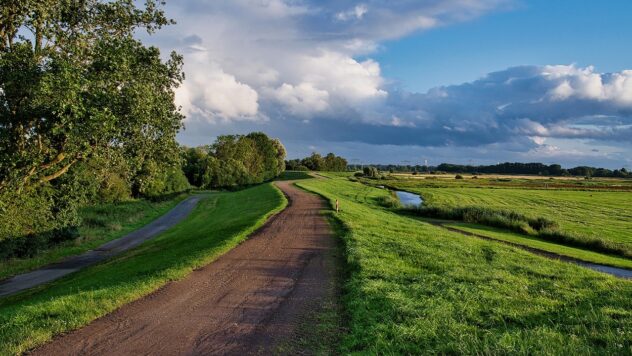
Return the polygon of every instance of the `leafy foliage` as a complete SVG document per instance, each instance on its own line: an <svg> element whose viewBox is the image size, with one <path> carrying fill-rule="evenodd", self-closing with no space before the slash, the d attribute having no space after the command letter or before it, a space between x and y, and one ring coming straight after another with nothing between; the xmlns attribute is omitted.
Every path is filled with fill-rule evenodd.
<svg viewBox="0 0 632 356"><path fill-rule="evenodd" d="M285 163L287 170L300 171L310 170L315 171L319 171L342 172L347 170L347 160L330 152L324 157L314 151L311 156L301 159L296 159L290 160Z"/></svg>
<svg viewBox="0 0 632 356"><path fill-rule="evenodd" d="M378 178L380 177L380 173L378 169L376 167L370 166L368 166L363 168L363 176L369 178Z"/></svg>
<svg viewBox="0 0 632 356"><path fill-rule="evenodd" d="M286 152L284 147L278 139L271 139L262 132L254 132L247 135L231 135L219 136L212 145L192 148L183 148L182 155L184 161L183 170L186 177L192 185L202 188L212 188L229 187L261 183L272 179L280 175L285 169L284 163Z"/></svg>
<svg viewBox="0 0 632 356"><path fill-rule="evenodd" d="M14 239L29 239L27 245L38 245L33 251L58 239L59 232L71 230L79 224L78 207L89 202L123 200L133 196L154 196L187 189L188 185L179 171L178 148L175 138L183 118L174 102L174 91L184 78L182 71L182 57L173 52L165 62L157 48L145 46L133 36L141 28L150 33L170 23L161 8L162 1L148 0L141 8L137 2L126 0L89 0L83 1L17 0L3 3L0 12L0 198L0 240ZM42 237L43 243L34 243Z"/></svg>

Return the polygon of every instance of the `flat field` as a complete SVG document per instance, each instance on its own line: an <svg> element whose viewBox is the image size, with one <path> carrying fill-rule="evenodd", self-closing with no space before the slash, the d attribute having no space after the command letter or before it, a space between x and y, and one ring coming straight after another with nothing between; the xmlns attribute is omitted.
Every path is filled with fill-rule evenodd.
<svg viewBox="0 0 632 356"><path fill-rule="evenodd" d="M387 191L349 181L346 177L330 175L331 179L301 180L297 185L326 197L331 204L338 198L341 208L340 214L328 213L344 243L348 277L344 285L343 303L348 321L341 348L342 353L418 354L423 353L474 354L589 354L593 353L632 354L632 283L571 264L547 259L497 242L468 238L380 206L379 199L389 194Z"/></svg>
<svg viewBox="0 0 632 356"><path fill-rule="evenodd" d="M615 180L592 182L599 185L600 190L579 190L578 185L571 189L563 188L535 189L529 186L517 188L513 186L516 182L511 180L498 182L487 180L457 180L453 178L449 180L443 180L440 186L436 180L398 179L375 180L370 184L384 184L390 187L420 194L428 206L458 207L475 206L514 211L533 218L543 217L558 223L562 232L610 241L623 246L628 249L632 249L632 191L625 191L617 189L628 182Z"/></svg>

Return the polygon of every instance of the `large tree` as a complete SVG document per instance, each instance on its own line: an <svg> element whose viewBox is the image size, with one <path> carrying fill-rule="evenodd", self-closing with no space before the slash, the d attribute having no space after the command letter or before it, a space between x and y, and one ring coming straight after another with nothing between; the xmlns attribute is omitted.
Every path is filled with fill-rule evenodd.
<svg viewBox="0 0 632 356"><path fill-rule="evenodd" d="M145 29L150 33L170 22L163 13L161 1L147 0L142 8L133 0L2 0L0 11L0 191L8 189L20 191L25 187L55 180L64 174L79 161L115 150L127 157L131 169L139 171L147 167L149 160L158 161L178 156L175 135L181 126L182 116L173 101L174 91L183 79L182 58L174 52L167 61L163 61L157 48L145 46L133 36L138 29Z"/></svg>

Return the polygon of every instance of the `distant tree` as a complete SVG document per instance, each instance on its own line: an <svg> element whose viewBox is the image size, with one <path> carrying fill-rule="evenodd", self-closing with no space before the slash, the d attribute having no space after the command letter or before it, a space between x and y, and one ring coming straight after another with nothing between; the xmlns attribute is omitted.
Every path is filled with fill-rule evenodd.
<svg viewBox="0 0 632 356"><path fill-rule="evenodd" d="M363 168L363 173L365 177L372 178L378 178L380 174L379 175L379 170L375 167L371 166L367 166Z"/></svg>
<svg viewBox="0 0 632 356"><path fill-rule="evenodd" d="M347 160L332 153L328 153L324 158L319 154L315 152L308 157L298 160L299 159L291 160L286 162L286 168L289 170L297 170L301 166L305 166L308 170L317 171L346 171L348 166L347 164Z"/></svg>
<svg viewBox="0 0 632 356"><path fill-rule="evenodd" d="M301 160L301 165L308 167L310 170L315 171L322 171L325 166L325 162L321 155L313 151L312 155Z"/></svg>
<svg viewBox="0 0 632 356"><path fill-rule="evenodd" d="M266 135L260 132L255 132L247 135L225 135L217 137L216 141L209 146L202 146L195 148L185 148L183 154L184 163L183 168L189 182L194 185L203 188L209 188L228 187L237 185L256 184L276 177L285 170L285 148L278 139L271 139Z"/></svg>

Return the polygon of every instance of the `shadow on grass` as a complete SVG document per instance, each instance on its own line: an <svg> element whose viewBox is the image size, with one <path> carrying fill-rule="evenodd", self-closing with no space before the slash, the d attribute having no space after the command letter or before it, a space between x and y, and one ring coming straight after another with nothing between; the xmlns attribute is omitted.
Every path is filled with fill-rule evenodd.
<svg viewBox="0 0 632 356"><path fill-rule="evenodd" d="M308 173L310 172L304 171L284 171L280 176L275 179L279 181L294 180L308 179L315 178Z"/></svg>

